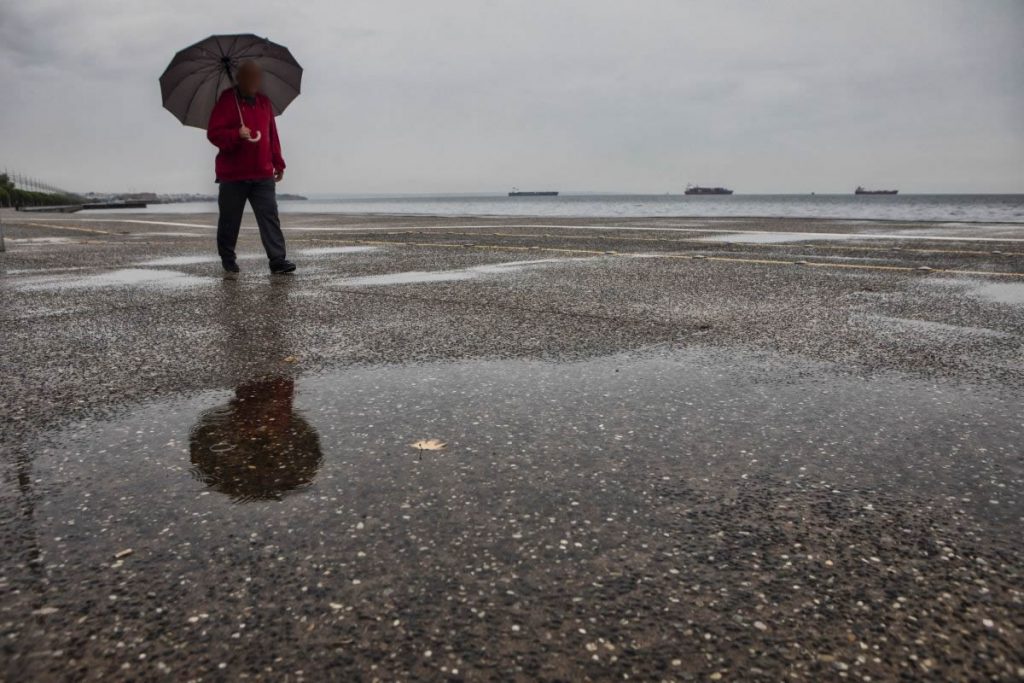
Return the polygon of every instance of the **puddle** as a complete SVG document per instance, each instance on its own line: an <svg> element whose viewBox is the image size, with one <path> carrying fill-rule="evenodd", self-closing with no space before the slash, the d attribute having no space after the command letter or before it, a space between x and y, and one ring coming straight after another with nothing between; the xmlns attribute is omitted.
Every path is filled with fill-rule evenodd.
<svg viewBox="0 0 1024 683"><path fill-rule="evenodd" d="M943 224L926 225L920 227L899 229L891 232L894 236L911 237L920 239L955 240L973 241L979 239L983 241L998 241L1002 238L1012 241L1019 241L1024 234L1024 225L980 224L966 224L947 223Z"/></svg>
<svg viewBox="0 0 1024 683"><path fill-rule="evenodd" d="M226 495L237 502L280 500L284 495L308 487L314 479L323 459L319 438L316 431L294 408L294 379L280 377L246 383L236 388L234 396L226 402L201 413L189 436L189 452L193 476L212 490Z"/></svg>
<svg viewBox="0 0 1024 683"><path fill-rule="evenodd" d="M89 270L89 267L83 266L77 266L75 267L60 267L46 268L24 269L13 269L5 272L6 275L20 275L27 274L29 275L42 273L63 272Z"/></svg>
<svg viewBox="0 0 1024 683"><path fill-rule="evenodd" d="M72 238L64 237L40 237L36 238L6 238L6 242L17 245L24 245L28 246L39 245L46 245L67 244L76 241Z"/></svg>
<svg viewBox="0 0 1024 683"><path fill-rule="evenodd" d="M444 282L450 281L467 280L477 276L472 272L454 270L456 271L410 271L398 273L347 278L334 281L334 284L348 286L400 285L405 284Z"/></svg>
<svg viewBox="0 0 1024 683"><path fill-rule="evenodd" d="M47 277L23 280L16 285L19 289L28 291L47 290L101 288L133 285L174 288L201 285L210 282L210 278L200 277L177 271L138 269L122 269L81 277Z"/></svg>
<svg viewBox="0 0 1024 683"><path fill-rule="evenodd" d="M203 254L199 255L191 255L164 257L141 262L134 265L152 267L177 266L194 265L210 263L220 264L220 258L215 254ZM297 250L298 254L308 256L353 253L372 251L377 247L363 246L354 246L350 247L331 247L304 249ZM253 260L266 258L264 254L256 253L237 254L237 260Z"/></svg>
<svg viewBox="0 0 1024 683"><path fill-rule="evenodd" d="M1005 236L995 236L996 233L987 233L983 237L975 232L967 235L936 234L943 231L929 229L924 233L919 229L907 229L894 232L847 233L774 232L768 231L718 231L722 233L699 238L700 241L757 244L767 244L818 241L847 241L904 240L943 241L975 243L1022 242L1024 238L1019 236L1019 231L1009 233Z"/></svg>
<svg viewBox="0 0 1024 683"><path fill-rule="evenodd" d="M812 241L840 241L871 238L869 236L853 234L833 233L768 232L763 233L729 233L699 238L703 242L733 243L752 244L769 244Z"/></svg>
<svg viewBox="0 0 1024 683"><path fill-rule="evenodd" d="M85 423L53 437L57 446L39 464L38 477L56 492L60 481L74 480L80 484L66 490L69 505L78 505L81 486L92 492L95 509L106 509L130 491L159 493L145 504L150 513L163 508L172 519L205 489L237 502L273 501L308 489L314 509L323 496L389 507L415 491L450 491L476 481L484 497L517 490L521 509L532 509L544 499L554 501L600 472L615 472L616 481L657 479L664 473L696 483L758 475L827 483L842 488L896 489L902 494L954 496L975 502L988 512L988 500L1001 500L999 512L1016 515L1024 511L1018 488L1003 489L1019 472L1020 406L979 386L908 379L895 374L859 380L792 357L694 350L658 350L569 363L533 361L478 361L358 368L292 379L272 378L218 391L138 407L119 420ZM408 444L423 437L448 441L449 449L429 455L431 466L411 466L421 458Z"/></svg>
<svg viewBox="0 0 1024 683"><path fill-rule="evenodd" d="M1024 283L996 282L981 283L971 288L971 292L978 296L994 302L1005 304L1024 304Z"/></svg>
<svg viewBox="0 0 1024 683"><path fill-rule="evenodd" d="M1024 222L1020 223L997 223L944 222L935 224L944 227L966 228L981 231L996 229L1003 230L1024 230Z"/></svg>
<svg viewBox="0 0 1024 683"><path fill-rule="evenodd" d="M486 274L504 273L517 270L571 262L579 262L591 260L584 258L553 258L549 259L542 259L522 261L506 262L476 266L465 269L475 273Z"/></svg>
<svg viewBox="0 0 1024 683"><path fill-rule="evenodd" d="M220 257L216 255L202 254L204 255L191 255L166 257L140 262L134 265L155 267L192 265L208 263L221 263ZM265 258L264 254L250 254L239 254L236 256L237 260L250 260L254 259Z"/></svg>
<svg viewBox="0 0 1024 683"><path fill-rule="evenodd" d="M438 666L459 663L458 679L501 679L525 647L546 655L523 660L523 678L542 678L546 670L576 681L601 674L590 654L602 642L600 667L612 667L609 655L641 642L615 676L656 681L675 669L663 644L689 623L700 623L700 642L730 643L726 658L809 638L803 614L817 620L810 651L830 652L851 633L879 633L879 624L914 622L905 640L880 644L879 657L902 663L916 640L937 645L917 652L941 660L997 662L981 679L996 678L1013 658L1012 631L1019 608L1022 407L1012 388L998 389L883 373L860 379L825 365L770 354L665 348L569 363L493 360L348 368L291 380L280 377L123 407L113 419L82 421L23 446L9 459L5 501L4 605L9 621L30 623L4 646L25 661L42 661L24 680L53 678L57 649L77 672L89 651L108 678L198 678L301 670L312 680L359 680L367 671L388 679L438 679ZM448 443L444 450L417 452L409 444L434 437ZM839 605L843 619L816 618L812 604ZM985 638L1004 649L971 660ZM933 605L945 594L956 608L934 615ZM871 611L853 605L866 595ZM893 676L870 669L876 681Z"/></svg>
<svg viewBox="0 0 1024 683"><path fill-rule="evenodd" d="M134 233L130 236L134 238L144 238L156 236L169 237L207 237L207 235L197 233L181 232L147 232L145 233Z"/></svg>
<svg viewBox="0 0 1024 683"><path fill-rule="evenodd" d="M949 287L959 289L967 294L996 303L1012 305L1024 305L1024 282L988 281L973 279L960 279L956 280L944 279L934 279L925 281L934 286Z"/></svg>
<svg viewBox="0 0 1024 683"><path fill-rule="evenodd" d="M928 333L951 334L1003 338L1013 336L1008 333L988 328L955 325L932 321L871 314L865 314L863 319L892 326L917 330Z"/></svg>
<svg viewBox="0 0 1024 683"><path fill-rule="evenodd" d="M342 254L361 253L379 250L377 247L367 246L341 246L339 247L320 247L301 249L296 253L305 256L312 256Z"/></svg>
<svg viewBox="0 0 1024 683"><path fill-rule="evenodd" d="M216 229L216 224L201 224L189 222L177 222L153 220L129 219L116 218L112 216L118 210L110 210L110 216L102 218L79 218L73 219L77 222L118 223L152 225L176 227Z"/></svg>
<svg viewBox="0 0 1024 683"><path fill-rule="evenodd" d="M523 270L576 261L586 261L591 259L568 258L564 259L545 259L497 263L470 267L463 269L440 271L410 271L377 275L352 277L334 281L333 284L345 286L359 286L392 285L456 281L473 279L481 276L505 274Z"/></svg>

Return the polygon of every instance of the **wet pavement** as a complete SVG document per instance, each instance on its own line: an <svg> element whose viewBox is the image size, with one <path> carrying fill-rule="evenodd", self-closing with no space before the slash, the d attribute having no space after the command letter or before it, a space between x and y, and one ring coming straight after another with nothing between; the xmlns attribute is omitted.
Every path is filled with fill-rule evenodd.
<svg viewBox="0 0 1024 683"><path fill-rule="evenodd" d="M6 549L0 575L0 653L5 680L1018 680L1024 676L1024 589L1020 535L1024 513L1024 227L767 220L580 220L290 215L289 247L301 270L293 278L267 275L254 231L243 231L241 278L224 280L212 251L212 216L20 216L4 213L8 252L0 254L4 347L0 377L0 537ZM410 444L433 437L447 443L442 450L417 450Z"/></svg>

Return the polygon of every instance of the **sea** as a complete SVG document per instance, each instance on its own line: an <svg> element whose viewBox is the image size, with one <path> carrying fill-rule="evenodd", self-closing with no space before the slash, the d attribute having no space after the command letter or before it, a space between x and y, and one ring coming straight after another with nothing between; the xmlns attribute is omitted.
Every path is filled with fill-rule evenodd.
<svg viewBox="0 0 1024 683"><path fill-rule="evenodd" d="M452 195L312 195L306 200L280 201L281 212L302 212L354 214L472 216L620 217L776 217L864 220L1024 223L1024 194L976 195L854 195L850 194L760 195L703 196L631 194L565 194L555 197L509 197L504 194ZM183 213L216 212L216 204L210 201L151 205L145 211L153 213L179 212Z"/></svg>

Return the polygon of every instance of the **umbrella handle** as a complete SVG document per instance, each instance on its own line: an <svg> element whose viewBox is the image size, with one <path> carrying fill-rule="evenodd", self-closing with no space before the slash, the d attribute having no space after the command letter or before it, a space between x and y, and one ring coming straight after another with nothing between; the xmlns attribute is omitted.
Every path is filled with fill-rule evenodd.
<svg viewBox="0 0 1024 683"><path fill-rule="evenodd" d="M235 93L236 108L237 108L240 120L242 126L245 126L244 118L243 118L237 91ZM256 132L256 136L247 138L248 141L252 143L257 143L261 138L261 131L257 130Z"/></svg>

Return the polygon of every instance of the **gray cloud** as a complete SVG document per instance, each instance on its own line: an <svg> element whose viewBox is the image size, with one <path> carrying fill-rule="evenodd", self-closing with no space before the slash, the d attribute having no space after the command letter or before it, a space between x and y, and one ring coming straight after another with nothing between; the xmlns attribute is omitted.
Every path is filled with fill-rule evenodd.
<svg viewBox="0 0 1024 683"><path fill-rule="evenodd" d="M427 192L503 190L512 185L551 186L566 190L674 191L689 181L728 184L740 191L848 191L858 183L899 186L906 191L1024 191L1024 4L1018 0L866 2L714 2L559 0L532 3L478 0L414 2L185 2L8 0L0 8L1 163L73 189L209 190L213 151L199 130L181 128L160 106L157 78L175 51L211 33L252 31L288 45L306 69L303 94L279 121L289 167L288 190L315 192Z"/></svg>

